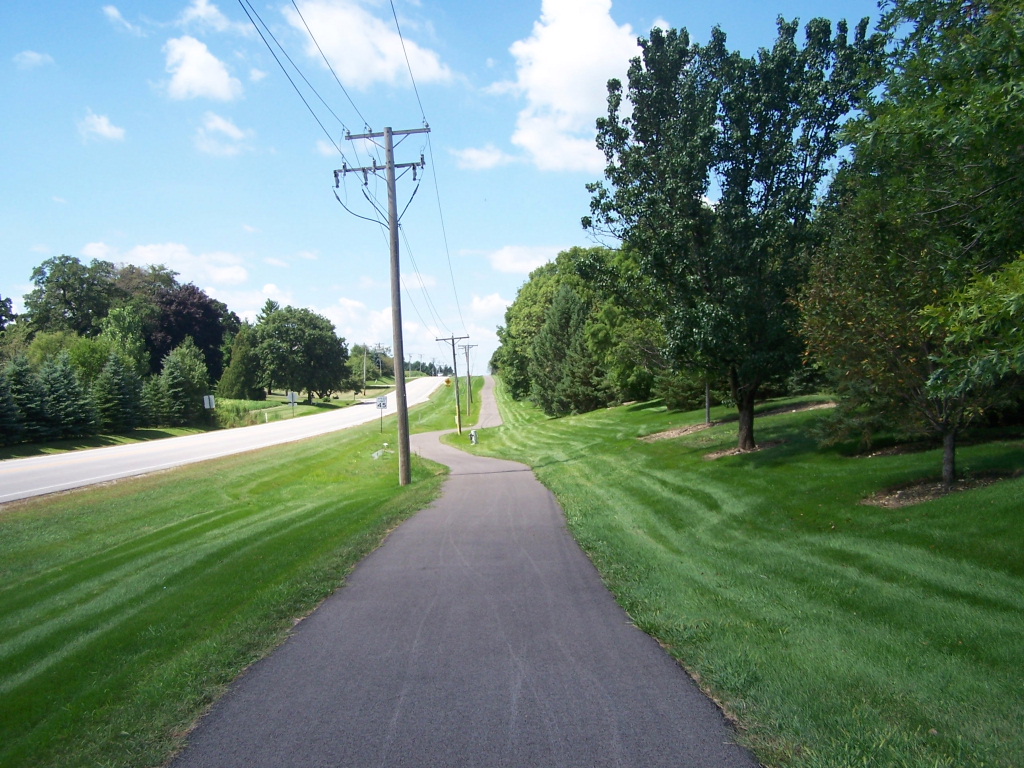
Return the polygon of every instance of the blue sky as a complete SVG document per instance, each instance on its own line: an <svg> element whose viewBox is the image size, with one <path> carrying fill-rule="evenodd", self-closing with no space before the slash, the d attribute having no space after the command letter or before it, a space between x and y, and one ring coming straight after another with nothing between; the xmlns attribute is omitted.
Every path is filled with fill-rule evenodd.
<svg viewBox="0 0 1024 768"><path fill-rule="evenodd" d="M469 335L474 373L482 373L497 343L494 330L529 271L573 245L592 245L578 223L588 211L587 183L601 178L602 158L593 145L594 120L603 113L606 79L623 75L636 43L654 25L688 28L694 39L705 40L716 23L726 31L731 47L749 53L774 41L776 17L878 18L874 0L720 0L716 3L655 0L539 0L504 2L465 0L250 0L253 8L314 90L288 69L323 126L314 119L246 15L240 0L175 0L127 2L5 0L0 8L0 101L4 111L0 148L0 293L21 309L33 266L60 253L136 264L163 263L250 320L268 298L327 315L349 343L391 344L388 245L381 227L347 213L334 196L334 169L373 162L373 148L343 138L345 131L422 128L425 116L432 133L407 137L395 151L398 162L428 161L419 187L409 174L398 182L400 207L417 191L402 220L403 321L407 358L447 360L451 349L436 337ZM337 193L352 211L373 218L358 175L348 175ZM386 205L385 186L371 179L365 191Z"/></svg>

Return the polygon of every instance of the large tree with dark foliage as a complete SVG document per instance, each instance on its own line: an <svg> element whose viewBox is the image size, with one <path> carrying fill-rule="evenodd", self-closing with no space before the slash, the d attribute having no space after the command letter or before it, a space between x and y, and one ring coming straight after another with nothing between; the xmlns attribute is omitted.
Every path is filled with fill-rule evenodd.
<svg viewBox="0 0 1024 768"><path fill-rule="evenodd" d="M866 18L850 40L846 24L816 19L807 24L805 43L797 43L798 24L780 20L775 45L749 58L727 49L725 33L716 27L708 45L692 44L686 30L653 30L649 39L640 39L642 55L631 63L626 90L618 80L609 81L608 116L598 121L598 144L607 158L606 183L591 184L591 214L583 226L621 238L634 253L662 296L669 353L676 364L729 382L739 413L739 448L754 449L753 405L763 384L789 374L799 363L801 346L794 332L797 316L791 298L802 277L815 200L839 149L841 124L873 85L870 66L881 44L867 34Z"/></svg>
<svg viewBox="0 0 1024 768"><path fill-rule="evenodd" d="M192 283L160 290L157 297L158 316L155 329L150 338L153 370L160 370L160 362L188 338L192 339L203 355L210 376L216 381L223 374L223 357L222 344L226 334L237 332L240 320L223 303L212 298Z"/></svg>

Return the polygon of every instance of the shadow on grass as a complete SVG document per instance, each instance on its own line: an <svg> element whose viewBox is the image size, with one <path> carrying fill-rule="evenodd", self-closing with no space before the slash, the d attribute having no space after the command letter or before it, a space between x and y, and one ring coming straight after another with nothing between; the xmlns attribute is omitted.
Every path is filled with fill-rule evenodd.
<svg viewBox="0 0 1024 768"><path fill-rule="evenodd" d="M208 427L197 427L193 428L169 429L139 429L117 434L92 436L18 445L0 448L0 460L23 458L102 447L138 442L142 442L212 430Z"/></svg>

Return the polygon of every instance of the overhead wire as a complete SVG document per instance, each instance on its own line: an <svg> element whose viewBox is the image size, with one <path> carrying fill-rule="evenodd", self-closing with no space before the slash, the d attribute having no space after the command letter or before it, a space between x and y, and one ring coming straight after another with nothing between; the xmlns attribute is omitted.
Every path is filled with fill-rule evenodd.
<svg viewBox="0 0 1024 768"><path fill-rule="evenodd" d="M264 29L284 56L310 89L344 129L349 131L343 120L334 112L301 71L248 0L239 0L240 5L293 88L317 123L344 160L348 162L347 157L341 147L324 125L290 74L264 33Z"/></svg>
<svg viewBox="0 0 1024 768"><path fill-rule="evenodd" d="M362 121L365 127L369 128L369 123L360 111L344 86L324 52L313 34L295 0L292 0L292 5L307 31L314 44L324 60L325 63L350 104Z"/></svg>
<svg viewBox="0 0 1024 768"><path fill-rule="evenodd" d="M456 306L463 329L468 328L461 311L461 302L456 284L444 218L436 170L436 162L434 156L429 131L426 135L426 145L430 155L434 185L443 240L450 278ZM424 126L428 125L427 119L414 74L393 0L389 0L391 9L412 85Z"/></svg>

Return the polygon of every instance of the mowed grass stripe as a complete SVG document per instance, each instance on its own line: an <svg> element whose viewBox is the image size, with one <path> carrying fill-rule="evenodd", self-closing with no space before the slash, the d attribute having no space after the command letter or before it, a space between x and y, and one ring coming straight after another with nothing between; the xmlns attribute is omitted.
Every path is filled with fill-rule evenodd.
<svg viewBox="0 0 1024 768"><path fill-rule="evenodd" d="M195 718L241 670L279 643L292 625L342 582L347 572L401 520L430 503L444 477L439 467L414 457L414 485L400 490L394 457L374 461L370 455L393 436L377 425L65 495L11 505L0 510L0 564L5 584L0 593L0 766L138 766L163 764ZM393 418L384 427L393 433Z"/></svg>
<svg viewBox="0 0 1024 768"><path fill-rule="evenodd" d="M648 404L549 421L503 398L506 421L520 428L484 431L476 450L528 463L561 501L571 529L635 623L659 639L741 723L741 734L766 765L806 768L989 766L1016 768L1024 764L1024 643L1024 520L1020 513L1024 479L1013 479L902 510L863 506L861 500L887 487L937 475L939 450L860 459L817 447L811 436L822 410L759 417L758 440L782 443L757 453L706 460L704 455L733 446L736 424L724 424L682 437L650 443L632 438L702 421L704 413L672 414ZM1011 471L1024 467L1024 443L1013 439L963 446L960 465L966 472Z"/></svg>
<svg viewBox="0 0 1024 768"><path fill-rule="evenodd" d="M327 513L314 514L309 510L300 508L288 511L268 510L263 514L246 511L237 516L222 516L177 532L176 541L149 542L145 548L125 553L112 562L101 556L91 569L88 563L80 562L64 588L57 584L48 594L36 594L31 606L10 613L10 635L4 626L4 639L0 644L0 664L9 665L21 673L0 681L0 694L6 694L19 685L30 685L35 674L56 664L73 652L88 654L91 641L101 641L105 634L116 629L119 622L128 621L166 597L166 591L198 588L194 580L178 584L194 572L204 579L216 578L218 571L230 567L235 560L248 561L255 547L276 547L279 539L293 534L295 528L318 525ZM0 612L7 615L7 606L0 602ZM34 664L26 663L26 657L39 659Z"/></svg>

